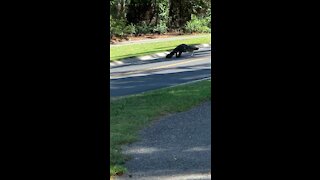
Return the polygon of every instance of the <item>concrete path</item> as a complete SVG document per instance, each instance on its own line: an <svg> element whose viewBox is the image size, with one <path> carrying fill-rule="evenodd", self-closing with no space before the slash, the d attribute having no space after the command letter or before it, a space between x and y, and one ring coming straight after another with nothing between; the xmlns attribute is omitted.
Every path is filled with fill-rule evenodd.
<svg viewBox="0 0 320 180"><path fill-rule="evenodd" d="M128 169L128 173L114 178L117 180L197 180L206 180L211 179L211 102L206 102L188 111L167 116L160 119L147 128L140 132L141 141L132 144L127 146L123 149L124 154L130 155L133 158L125 164Z"/></svg>

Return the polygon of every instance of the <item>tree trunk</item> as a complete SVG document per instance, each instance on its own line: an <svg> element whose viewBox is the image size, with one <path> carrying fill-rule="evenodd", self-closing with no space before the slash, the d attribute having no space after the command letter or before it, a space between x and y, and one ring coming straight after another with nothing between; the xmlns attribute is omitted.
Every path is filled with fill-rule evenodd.
<svg viewBox="0 0 320 180"><path fill-rule="evenodd" d="M157 0L155 0L155 6L156 20L156 27L158 24L158 18L159 14L157 13L159 13L158 9Z"/></svg>
<svg viewBox="0 0 320 180"><path fill-rule="evenodd" d="M126 15L126 0L122 0L122 15L121 13L122 17L124 17L125 19Z"/></svg>
<svg viewBox="0 0 320 180"><path fill-rule="evenodd" d="M148 26L149 25L150 25L154 17L156 10L156 0L155 3L153 6L153 11L151 16L150 17Z"/></svg>
<svg viewBox="0 0 320 180"><path fill-rule="evenodd" d="M183 11L183 6L181 5L179 7L179 30L181 26L182 25ZM183 2L180 3L183 4L185 3Z"/></svg>
<svg viewBox="0 0 320 180"><path fill-rule="evenodd" d="M118 1L117 6L117 17L120 17L121 5L120 1Z"/></svg>

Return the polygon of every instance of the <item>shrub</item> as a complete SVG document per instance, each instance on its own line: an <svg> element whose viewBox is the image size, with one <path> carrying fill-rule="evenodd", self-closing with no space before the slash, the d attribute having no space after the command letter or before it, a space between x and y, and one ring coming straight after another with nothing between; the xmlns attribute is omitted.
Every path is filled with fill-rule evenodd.
<svg viewBox="0 0 320 180"><path fill-rule="evenodd" d="M123 37L125 35L124 30L126 26L126 21L124 19L116 20L114 20L110 15L110 30L111 36L116 36Z"/></svg>
<svg viewBox="0 0 320 180"><path fill-rule="evenodd" d="M160 23L156 26L153 28L153 32L156 33L162 34L167 32L168 27L167 27L165 22L164 21L160 21Z"/></svg>
<svg viewBox="0 0 320 180"><path fill-rule="evenodd" d="M211 31L210 27L211 21L210 23L211 19L209 18L199 18L196 16L192 14L191 16L191 20L186 23L185 27L185 31L189 33L197 32L204 33L210 33Z"/></svg>
<svg viewBox="0 0 320 180"><path fill-rule="evenodd" d="M136 33L137 35L140 34L146 34L151 32L152 30L152 28L147 25L145 21L144 21L140 23L135 26Z"/></svg>
<svg viewBox="0 0 320 180"><path fill-rule="evenodd" d="M119 37L123 37L125 36L134 34L136 31L136 29L134 25L133 24L127 25L126 24L126 20L122 19L118 20L114 20L110 15L110 33L111 37L114 36Z"/></svg>
<svg viewBox="0 0 320 180"><path fill-rule="evenodd" d="M131 35L136 33L136 29L135 25L131 24L129 25L128 25L123 29L125 30L123 30L125 35Z"/></svg>

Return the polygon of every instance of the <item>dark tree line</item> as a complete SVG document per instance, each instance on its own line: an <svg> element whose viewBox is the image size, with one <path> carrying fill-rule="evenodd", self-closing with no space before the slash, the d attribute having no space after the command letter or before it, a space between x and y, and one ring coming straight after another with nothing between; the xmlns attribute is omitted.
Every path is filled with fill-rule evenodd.
<svg viewBox="0 0 320 180"><path fill-rule="evenodd" d="M211 18L211 0L110 0L110 17L111 25L110 23L111 33L116 35L137 34L141 34L150 32L157 33L162 33L175 30L181 30L193 32L200 31L205 28L198 26L209 26Z"/></svg>

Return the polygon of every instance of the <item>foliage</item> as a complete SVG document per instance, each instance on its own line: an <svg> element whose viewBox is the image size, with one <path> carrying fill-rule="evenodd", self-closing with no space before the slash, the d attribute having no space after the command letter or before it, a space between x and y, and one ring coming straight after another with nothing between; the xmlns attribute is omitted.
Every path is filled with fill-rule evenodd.
<svg viewBox="0 0 320 180"><path fill-rule="evenodd" d="M130 35L136 32L135 26L133 24L127 25L126 26L126 21L125 19L115 20L110 16L110 31L111 37L114 36L121 37L126 36L130 34Z"/></svg>
<svg viewBox="0 0 320 180"><path fill-rule="evenodd" d="M136 28L136 33L137 35L142 34L144 34L151 33L152 27L148 26L146 22L144 21L140 23L135 26Z"/></svg>
<svg viewBox="0 0 320 180"><path fill-rule="evenodd" d="M210 25L211 24L210 21L212 19L206 18L199 18L195 15L192 14L190 22L189 20L185 26L185 31L189 33L197 32L202 33L209 33L211 32Z"/></svg>
<svg viewBox="0 0 320 180"><path fill-rule="evenodd" d="M157 8L157 12L159 20L165 23L168 21L169 15L169 0L157 0L159 1L156 8ZM161 22L160 23L161 25Z"/></svg>
<svg viewBox="0 0 320 180"><path fill-rule="evenodd" d="M117 36L122 37L124 35L124 31L122 30L126 27L126 23L124 19L116 20L114 20L110 15L110 30L111 36Z"/></svg>
<svg viewBox="0 0 320 180"><path fill-rule="evenodd" d="M156 26L153 28L153 32L156 33L162 34L167 32L168 27L167 26L165 22L164 21L160 21L160 23Z"/></svg>
<svg viewBox="0 0 320 180"><path fill-rule="evenodd" d="M131 35L136 33L136 30L135 25L131 24L129 25L127 25L124 29L124 33L126 34L130 34Z"/></svg>
<svg viewBox="0 0 320 180"><path fill-rule="evenodd" d="M184 30L187 32L210 32L211 26L211 0L110 0L110 35L121 37L134 34L136 35L152 33L165 33L170 30Z"/></svg>

